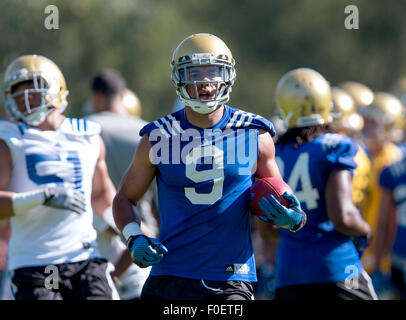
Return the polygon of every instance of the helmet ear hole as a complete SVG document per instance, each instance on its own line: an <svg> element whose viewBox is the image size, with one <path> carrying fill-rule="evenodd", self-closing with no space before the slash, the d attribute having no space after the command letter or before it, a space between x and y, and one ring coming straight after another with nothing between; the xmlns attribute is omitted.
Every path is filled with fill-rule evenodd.
<svg viewBox="0 0 406 320"><path fill-rule="evenodd" d="M179 58L178 61L179 63L188 62L186 61L191 61L191 58L188 56L183 56Z"/></svg>

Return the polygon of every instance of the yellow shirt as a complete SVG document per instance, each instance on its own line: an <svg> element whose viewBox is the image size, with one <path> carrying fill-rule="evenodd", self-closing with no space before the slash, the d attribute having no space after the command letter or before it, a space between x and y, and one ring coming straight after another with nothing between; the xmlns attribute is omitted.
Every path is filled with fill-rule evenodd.
<svg viewBox="0 0 406 320"><path fill-rule="evenodd" d="M367 200L368 188L370 179L371 167L371 162L368 156L363 148L359 144L358 147L359 149L354 159L357 164L357 167L354 172L353 183L353 201L364 217L367 207Z"/></svg>
<svg viewBox="0 0 406 320"><path fill-rule="evenodd" d="M375 234L377 227L378 214L380 197L379 176L383 168L388 166L402 158L402 152L396 145L389 143L384 146L382 151L371 160L371 169L367 195L367 201L364 213L363 211L364 218L369 224L371 228L373 239L372 243L366 250L363 256L362 261L366 271L370 273L373 272L374 260L374 239L377 239ZM383 273L388 273L390 269L390 261L389 257L385 257L382 261L380 269Z"/></svg>

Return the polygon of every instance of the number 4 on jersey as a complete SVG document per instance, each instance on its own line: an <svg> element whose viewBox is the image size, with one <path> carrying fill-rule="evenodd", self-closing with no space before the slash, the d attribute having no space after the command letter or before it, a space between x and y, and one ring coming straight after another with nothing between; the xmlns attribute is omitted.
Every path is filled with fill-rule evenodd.
<svg viewBox="0 0 406 320"><path fill-rule="evenodd" d="M287 180L288 185L291 187L294 193L300 202L306 204L307 209L310 210L316 209L318 206L317 201L319 198L319 194L317 189L313 188L309 172L309 153L301 153L294 165L290 175ZM280 157L276 157L276 161L279 168L282 176L284 177L284 165L283 161ZM299 180L301 184L301 190L297 190L299 184Z"/></svg>

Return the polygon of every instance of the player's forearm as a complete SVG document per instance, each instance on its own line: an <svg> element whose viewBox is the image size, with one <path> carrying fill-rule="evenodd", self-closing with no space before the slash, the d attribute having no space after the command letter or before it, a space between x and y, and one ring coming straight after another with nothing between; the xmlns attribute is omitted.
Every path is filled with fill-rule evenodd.
<svg viewBox="0 0 406 320"><path fill-rule="evenodd" d="M11 230L10 221L9 219L3 219L5 220L0 220L0 239L7 242L10 238L11 234Z"/></svg>
<svg viewBox="0 0 406 320"><path fill-rule="evenodd" d="M116 191L113 184L109 181L105 182L104 186L100 188L100 185L95 192L95 188L93 190L91 199L93 210L97 213L103 218L103 214L106 210L107 209L112 206L114 197L116 192Z"/></svg>
<svg viewBox="0 0 406 320"><path fill-rule="evenodd" d="M349 210L342 214L340 219L336 219L333 223L336 230L339 232L349 236L362 236L368 234L371 230L369 224L363 220L356 208L354 208Z"/></svg>
<svg viewBox="0 0 406 320"><path fill-rule="evenodd" d="M32 191L17 193L14 192L0 191L0 208L1 206L0 215L0 219L7 219L15 215L18 215L36 207L43 204L45 200L45 189L38 189Z"/></svg>
<svg viewBox="0 0 406 320"><path fill-rule="evenodd" d="M115 265L115 270L116 271L112 272L113 279L115 277L120 278L124 273L133 263L130 253L128 250L124 250L122 254L119 259Z"/></svg>
<svg viewBox="0 0 406 320"><path fill-rule="evenodd" d="M132 222L137 222L140 226L141 220L133 209L133 204L123 195L119 192L115 197L113 201L113 215L115 223L119 230L122 231L126 225Z"/></svg>
<svg viewBox="0 0 406 320"><path fill-rule="evenodd" d="M112 206L113 202L113 197L108 194L100 193L92 197L92 204L93 210L103 218L103 214L106 210L107 209Z"/></svg>
<svg viewBox="0 0 406 320"><path fill-rule="evenodd" d="M14 216L13 203L13 197L15 193L12 192L0 191L0 209L1 207L0 214L0 220L5 219L7 219L13 216Z"/></svg>

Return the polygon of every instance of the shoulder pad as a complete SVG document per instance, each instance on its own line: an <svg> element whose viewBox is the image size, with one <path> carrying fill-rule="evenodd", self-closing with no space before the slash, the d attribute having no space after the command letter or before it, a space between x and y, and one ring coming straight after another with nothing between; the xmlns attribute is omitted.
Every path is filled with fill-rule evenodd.
<svg viewBox="0 0 406 320"><path fill-rule="evenodd" d="M178 116L179 112L174 112L174 113L167 115L145 125L140 131L140 136L143 136L145 134L150 135L152 131L157 130L158 134L168 138L172 136L180 134L185 131L181 128Z"/></svg>
<svg viewBox="0 0 406 320"><path fill-rule="evenodd" d="M65 133L73 135L84 136L88 136L99 135L101 131L101 127L98 123L85 119L71 118L67 118L62 125L61 128Z"/></svg>
<svg viewBox="0 0 406 320"><path fill-rule="evenodd" d="M26 127L22 124L16 124L12 122L4 120L0 120L0 139L7 139L11 137L18 137L22 135Z"/></svg>
<svg viewBox="0 0 406 320"><path fill-rule="evenodd" d="M337 166L337 169L354 169L358 166L355 161L355 157L358 151L358 146L352 138L337 134L326 133L321 138L321 142L322 150L326 153L326 157L329 162Z"/></svg>
<svg viewBox="0 0 406 320"><path fill-rule="evenodd" d="M403 158L403 159L394 163L388 167L384 169L384 171L388 171L388 175L390 173L392 177L397 178L398 178L406 174L406 158Z"/></svg>
<svg viewBox="0 0 406 320"><path fill-rule="evenodd" d="M226 126L226 128L238 129L243 128L253 128L266 130L270 133L272 137L275 136L276 132L272 122L263 117L259 115L248 112L242 110L230 108L230 119Z"/></svg>

